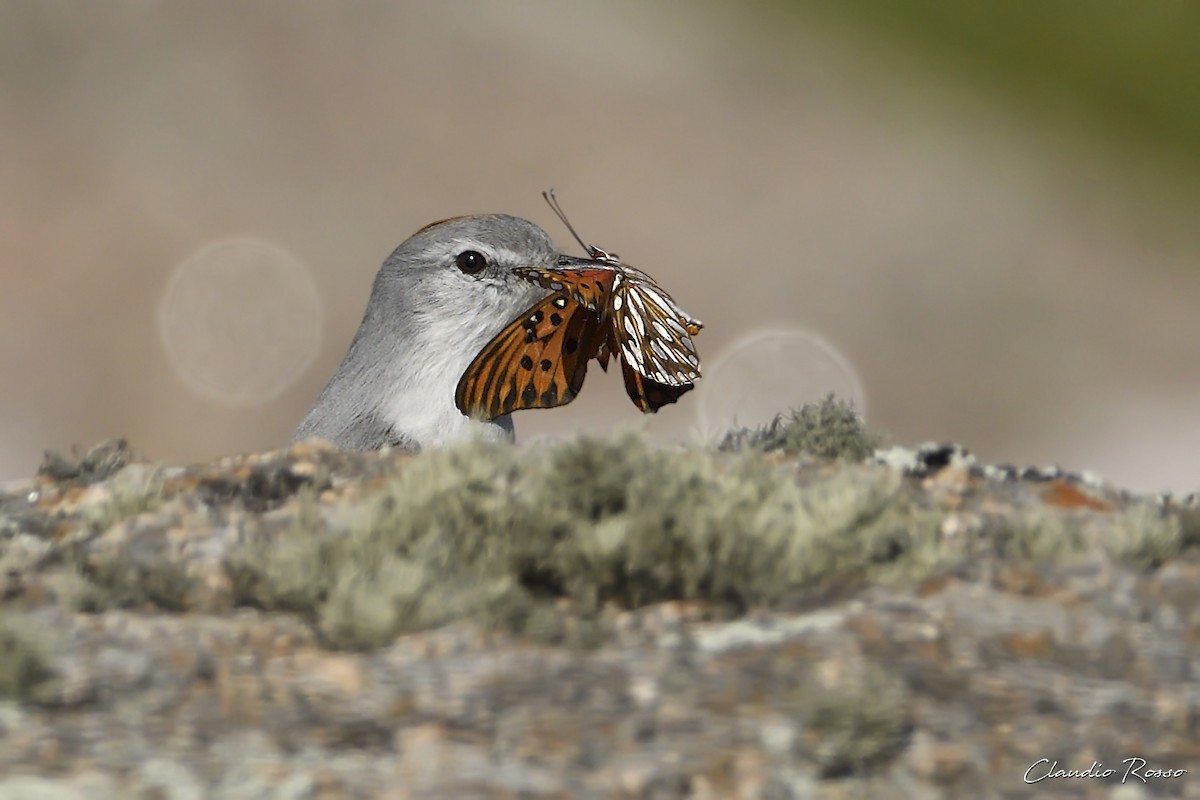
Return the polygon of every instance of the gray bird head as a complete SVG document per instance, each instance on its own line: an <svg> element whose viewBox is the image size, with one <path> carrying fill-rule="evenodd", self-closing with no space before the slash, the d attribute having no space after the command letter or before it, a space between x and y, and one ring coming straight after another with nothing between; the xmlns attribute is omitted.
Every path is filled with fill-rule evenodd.
<svg viewBox="0 0 1200 800"><path fill-rule="evenodd" d="M552 267L560 253L547 234L531 221L500 214L456 217L424 227L394 250L378 271L364 317L346 356L291 440L320 436L345 449L375 449L389 444L414 450L460 438L473 428L496 438L513 436L511 417L505 416L485 423L468 420L455 406L454 395L458 380L471 361L500 330L547 292L514 275L512 269L524 266Z"/></svg>

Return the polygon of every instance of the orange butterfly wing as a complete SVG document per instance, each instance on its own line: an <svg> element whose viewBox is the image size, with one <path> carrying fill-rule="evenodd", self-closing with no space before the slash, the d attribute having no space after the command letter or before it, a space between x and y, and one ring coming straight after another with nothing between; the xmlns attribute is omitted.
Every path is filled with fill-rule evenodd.
<svg viewBox="0 0 1200 800"><path fill-rule="evenodd" d="M603 268L581 269L546 269L529 267L515 269L514 273L523 278L551 290L566 293L575 301L596 312L604 325L609 314L610 300L618 273L613 269ZM604 337L595 352L591 354L599 363L606 372L610 355L608 337Z"/></svg>
<svg viewBox="0 0 1200 800"><path fill-rule="evenodd" d="M495 336L472 361L460 379L455 394L456 407L465 415L489 420L522 409L555 407L571 402L583 386L587 363L600 345L601 316L563 293L555 293L537 302Z"/></svg>
<svg viewBox="0 0 1200 800"><path fill-rule="evenodd" d="M609 300L614 288L614 282L618 273L615 269L601 267L585 269L570 268L562 269L547 269L531 267L514 268L516 275L552 291L566 293L577 302L607 317Z"/></svg>

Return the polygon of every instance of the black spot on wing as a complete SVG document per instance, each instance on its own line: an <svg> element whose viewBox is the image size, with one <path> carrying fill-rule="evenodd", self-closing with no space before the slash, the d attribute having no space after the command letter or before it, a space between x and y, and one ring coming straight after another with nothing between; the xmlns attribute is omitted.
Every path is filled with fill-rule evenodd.
<svg viewBox="0 0 1200 800"><path fill-rule="evenodd" d="M533 406L538 396L536 388L533 383L528 383L521 392L521 404L524 406Z"/></svg>

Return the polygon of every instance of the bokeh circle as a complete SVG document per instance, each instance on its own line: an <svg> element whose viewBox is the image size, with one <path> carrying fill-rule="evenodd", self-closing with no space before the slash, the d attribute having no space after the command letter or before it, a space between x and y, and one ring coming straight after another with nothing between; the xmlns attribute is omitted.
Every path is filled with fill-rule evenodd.
<svg viewBox="0 0 1200 800"><path fill-rule="evenodd" d="M703 378L698 385L698 413L700 430L717 436L735 427L753 427L767 424L777 415L809 403L819 402L831 393L850 403L865 419L866 399L861 380L848 358L821 335L801 329L765 329L751 332L734 341L706 365Z"/></svg>
<svg viewBox="0 0 1200 800"><path fill-rule="evenodd" d="M159 306L158 321L161 340L173 372L188 388L217 403L232 405L255 405L271 400L293 383L311 363L318 352L322 334L323 308L311 271L291 253L277 244L255 237L233 237L208 244L183 261L173 272Z"/></svg>

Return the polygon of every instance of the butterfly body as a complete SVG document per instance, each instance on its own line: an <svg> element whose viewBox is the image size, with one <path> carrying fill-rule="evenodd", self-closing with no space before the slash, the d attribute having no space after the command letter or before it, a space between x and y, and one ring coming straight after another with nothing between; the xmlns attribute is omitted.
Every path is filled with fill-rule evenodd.
<svg viewBox="0 0 1200 800"><path fill-rule="evenodd" d="M598 311L607 334L604 340L608 351L620 353L624 362L645 378L671 386L689 385L699 378L699 359L691 338L701 330L702 323L685 313L667 292L642 271L614 260L604 260L587 269L517 268L514 273L553 291L565 293L576 302Z"/></svg>
<svg viewBox="0 0 1200 800"><path fill-rule="evenodd" d="M513 274L551 292L506 327L477 356L460 378L455 397L457 407L466 415L491 418L525 408L546 408L568 403L580 392L589 360L596 359L605 370L611 356L619 359L628 396L641 411L651 414L691 390L700 376L699 358L691 338L700 332L703 323L684 312L669 294L646 273L621 261L617 255L582 241L557 204L551 191L543 196L587 251L588 259L560 256L552 266L524 266L513 269Z"/></svg>
<svg viewBox="0 0 1200 800"><path fill-rule="evenodd" d="M627 393L638 409L651 414L691 390L700 376L699 359L691 338L701 330L703 324L680 309L671 296L642 271L599 252L607 257L590 262L563 256L554 268L519 267L513 273L552 292L506 328L481 352L461 380L455 399L461 411L489 417L526 408L547 408L568 403L580 392L586 372L586 361L595 358L605 370L611 355L620 361ZM546 326L550 307L571 320L560 329ZM551 365L542 373L528 370L528 364Z"/></svg>

